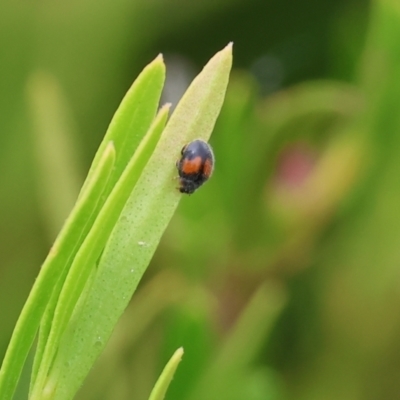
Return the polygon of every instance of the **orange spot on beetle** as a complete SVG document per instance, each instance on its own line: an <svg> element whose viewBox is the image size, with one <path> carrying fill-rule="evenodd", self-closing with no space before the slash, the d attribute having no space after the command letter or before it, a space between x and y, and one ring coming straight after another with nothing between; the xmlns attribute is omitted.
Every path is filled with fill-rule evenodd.
<svg viewBox="0 0 400 400"><path fill-rule="evenodd" d="M198 173L201 167L202 163L202 158L200 157L196 157L193 159L185 159L182 164L181 169L183 173L188 174L193 174Z"/></svg>

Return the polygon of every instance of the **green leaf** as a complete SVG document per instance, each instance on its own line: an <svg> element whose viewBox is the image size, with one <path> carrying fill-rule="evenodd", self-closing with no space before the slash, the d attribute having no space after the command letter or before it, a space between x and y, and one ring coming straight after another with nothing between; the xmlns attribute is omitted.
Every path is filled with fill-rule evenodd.
<svg viewBox="0 0 400 400"><path fill-rule="evenodd" d="M98 259L121 212L132 189L135 185L145 164L152 153L161 135L168 117L169 105L163 107L129 163L125 171L109 196L81 247L76 255L62 289L55 309L54 316L39 371L32 393L33 398L42 391L46 377L58 348L61 337L70 319L74 309L83 291L95 264Z"/></svg>
<svg viewBox="0 0 400 400"><path fill-rule="evenodd" d="M32 344L45 309L48 307L49 313L44 320L44 328L41 333L38 352L34 364L33 377L35 377L43 355L44 345L47 341L46 336L50 331L49 326L52 321L52 312L58 299L57 291L61 290L69 269L79 249L92 226L122 169L131 158L124 152L128 147L133 152L149 128L157 109L165 76L165 67L160 56L157 59L147 66L134 83L122 102L120 108L116 113L89 173L88 177L72 212L44 263L18 321L12 337L0 371L0 398L6 400L11 399L25 360ZM116 149L114 143L123 148L120 153L116 155ZM131 108L136 104L135 113ZM48 305L51 297L52 304Z"/></svg>
<svg viewBox="0 0 400 400"><path fill-rule="evenodd" d="M80 242L88 229L97 210L99 199L104 191L115 160L115 151L111 142L104 152L102 158L99 162L85 193L81 196L51 250L43 265L40 273L35 283L17 322L0 371L0 398L6 400L11 399L23 366L36 334L40 321L57 282L64 277Z"/></svg>
<svg viewBox="0 0 400 400"><path fill-rule="evenodd" d="M44 399L51 398L71 400L97 357L104 347L112 332L114 327L127 305L155 251L163 233L172 217L182 195L176 189L176 172L175 161L178 159L182 146L196 138L208 140L223 102L232 62L231 44L215 55L191 84L168 123L155 150L144 169L127 202L105 248L98 266L97 272L84 300L78 303L73 316L63 336L58 351L42 393L35 398Z"/></svg>
<svg viewBox="0 0 400 400"><path fill-rule="evenodd" d="M178 348L175 352L165 367L162 373L158 379L150 395L149 400L163 400L177 368L182 358L184 352L182 348Z"/></svg>
<svg viewBox="0 0 400 400"><path fill-rule="evenodd" d="M112 141L115 147L117 155L116 162L111 180L111 188L115 185L144 136L148 130L150 125L156 114L165 78L165 67L162 56L160 54L156 59L147 66L144 69L128 91L113 117L105 136L95 156L82 191L84 190L92 175L108 143Z"/></svg>

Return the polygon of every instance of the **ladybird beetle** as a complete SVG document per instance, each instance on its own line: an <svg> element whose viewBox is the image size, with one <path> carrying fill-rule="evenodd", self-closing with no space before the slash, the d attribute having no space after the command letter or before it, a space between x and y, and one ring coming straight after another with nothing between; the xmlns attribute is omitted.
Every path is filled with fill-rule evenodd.
<svg viewBox="0 0 400 400"><path fill-rule="evenodd" d="M182 193L191 194L210 178L212 174L214 166L214 155L212 150L208 143L204 142L203 140L197 139L184 146L181 151L181 159L176 164L178 171L180 183L179 191Z"/></svg>

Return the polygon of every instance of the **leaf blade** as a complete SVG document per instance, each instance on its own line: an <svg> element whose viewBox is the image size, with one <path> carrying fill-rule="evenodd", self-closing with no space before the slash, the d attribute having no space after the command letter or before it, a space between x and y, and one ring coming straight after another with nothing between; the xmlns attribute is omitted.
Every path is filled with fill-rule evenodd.
<svg viewBox="0 0 400 400"><path fill-rule="evenodd" d="M40 273L22 310L16 325L0 370L0 397L5 400L11 399L28 353L33 343L40 321L52 294L52 290L57 281L66 270L71 262L71 257L77 250L78 245L89 226L96 211L99 199L105 188L115 160L115 152L111 142L105 151L94 172L86 192L81 196L51 250L43 265ZM61 247L64 251L60 252Z"/></svg>
<svg viewBox="0 0 400 400"><path fill-rule="evenodd" d="M54 317L36 381L32 393L32 398L39 397L43 389L45 380L59 345L60 338L66 327L89 278L95 264L98 259L127 199L150 155L159 139L168 117L169 105L165 105L160 111L147 134L132 158L122 176L107 199L95 222L76 255L62 289L54 313Z"/></svg>
<svg viewBox="0 0 400 400"><path fill-rule="evenodd" d="M193 82L182 99L168 123L154 152L146 166L123 211L103 253L95 279L85 302L79 305L73 319L67 329L47 382L54 390L54 398L71 399L107 341L119 317L122 313L144 272L159 242L161 237L179 202L181 196L173 183L173 179L176 174L175 162L183 145L197 137L208 140L223 102L232 62L231 44L215 55Z"/></svg>
<svg viewBox="0 0 400 400"><path fill-rule="evenodd" d="M149 400L163 400L177 368L182 358L184 351L182 347L177 349L173 355L164 368L155 385L150 395Z"/></svg>

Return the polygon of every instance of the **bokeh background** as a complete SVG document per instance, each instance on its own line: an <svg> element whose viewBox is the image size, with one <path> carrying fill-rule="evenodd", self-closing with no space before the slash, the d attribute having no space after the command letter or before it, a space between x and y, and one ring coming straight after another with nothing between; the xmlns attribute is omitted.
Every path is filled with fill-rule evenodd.
<svg viewBox="0 0 400 400"><path fill-rule="evenodd" d="M76 399L147 399L154 382L174 350L183 345L186 353L167 395L167 400L400 399L400 6L397 0L280 0L207 0L187 2L177 0L53 1L38 2L2 0L0 13L0 360L4 353L16 320L44 258L72 206L96 150L123 95L142 68L161 52L167 63L167 82L162 100L176 103L192 78L215 52L234 41L234 67L225 103L211 140L217 158L213 179L194 195L183 199L140 286L107 347ZM24 399L29 377L29 362L15 399Z"/></svg>

